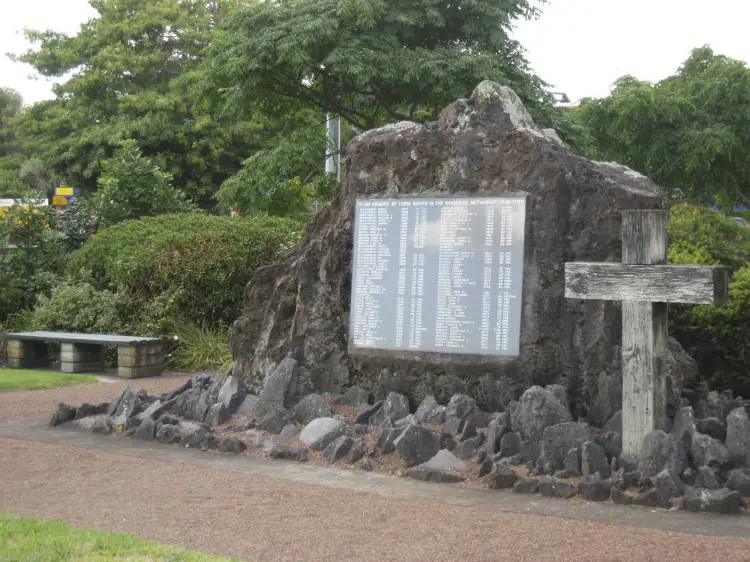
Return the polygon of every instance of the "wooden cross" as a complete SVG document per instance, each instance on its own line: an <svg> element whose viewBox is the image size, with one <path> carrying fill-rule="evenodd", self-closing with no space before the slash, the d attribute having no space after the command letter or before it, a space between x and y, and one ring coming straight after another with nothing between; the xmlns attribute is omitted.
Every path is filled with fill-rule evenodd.
<svg viewBox="0 0 750 562"><path fill-rule="evenodd" d="M622 300L622 375L623 379L622 436L623 455L632 459L637 459L646 434L656 429L667 429L666 365L668 328L667 321L667 303L722 304L728 300L729 269L725 268L689 265L667 265L667 211L624 211L622 218L622 263L605 263L571 262L565 264L565 297L575 299Z"/></svg>

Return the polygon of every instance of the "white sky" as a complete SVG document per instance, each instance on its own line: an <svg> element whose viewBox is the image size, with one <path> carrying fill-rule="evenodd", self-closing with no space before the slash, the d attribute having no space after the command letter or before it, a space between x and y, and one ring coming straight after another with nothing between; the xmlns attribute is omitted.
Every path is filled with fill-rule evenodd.
<svg viewBox="0 0 750 562"><path fill-rule="evenodd" d="M673 73L695 47L708 43L717 53L750 62L750 2L746 0L713 0L708 3L695 0L550 0L538 21L519 23L516 37L526 49L533 69L556 90L566 92L574 100L584 96L598 97L607 95L614 80L625 74L632 74L641 79L656 81ZM75 33L81 23L94 15L86 0L0 0L0 53L21 52L29 48L21 33L24 27ZM0 55L0 86L18 89L27 104L52 97L50 81L29 79L33 71L27 66L14 63Z"/></svg>

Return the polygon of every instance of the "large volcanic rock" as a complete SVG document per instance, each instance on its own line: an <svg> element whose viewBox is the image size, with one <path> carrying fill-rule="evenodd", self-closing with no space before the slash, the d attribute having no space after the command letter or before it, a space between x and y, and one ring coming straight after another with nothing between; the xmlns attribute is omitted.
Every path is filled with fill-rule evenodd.
<svg viewBox="0 0 750 562"><path fill-rule="evenodd" d="M478 86L470 99L457 101L444 109L437 122L421 125L405 121L361 134L349 144L343 183L332 201L312 221L302 242L284 262L259 269L247 287L243 314L234 324L232 346L236 373L256 392L268 372L288 354L300 363L298 376L309 379L305 384L325 393L356 382L382 399L389 391L404 393L417 402L430 394L442 402L455 393L468 393L486 410L502 409L529 386L564 383L575 415L584 415L600 401L607 405L594 412L603 424L619 407L619 378L620 306L614 302L572 301L564 298L564 262L621 260L621 209L660 209L666 204L658 187L645 177L620 165L592 162L573 154L534 124L516 94L508 88L486 81ZM411 356L382 353L349 355L347 349L353 234L354 205L356 197L507 196L527 193L523 314L520 357L479 359L431 353L414 362ZM669 357L671 365L691 361Z"/></svg>

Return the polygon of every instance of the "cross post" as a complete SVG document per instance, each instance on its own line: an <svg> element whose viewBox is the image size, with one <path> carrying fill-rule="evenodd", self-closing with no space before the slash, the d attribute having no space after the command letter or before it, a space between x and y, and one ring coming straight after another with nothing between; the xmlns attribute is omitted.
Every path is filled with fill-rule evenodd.
<svg viewBox="0 0 750 562"><path fill-rule="evenodd" d="M728 300L729 272L728 268L690 265L667 265L667 227L668 211L650 210L646 211L624 211L622 217L622 263L569 262L565 264L565 297L573 299L622 300L622 360L623 394L622 417L622 453L626 458L637 459L646 435L655 429L667 429L666 369L668 326L667 303L722 304Z"/></svg>

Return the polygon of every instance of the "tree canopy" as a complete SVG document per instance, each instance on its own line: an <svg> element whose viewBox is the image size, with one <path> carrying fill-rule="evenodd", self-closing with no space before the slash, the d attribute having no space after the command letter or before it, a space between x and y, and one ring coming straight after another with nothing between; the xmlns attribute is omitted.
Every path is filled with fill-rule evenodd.
<svg viewBox="0 0 750 562"><path fill-rule="evenodd" d="M750 71L745 62L714 54L708 46L694 50L676 74L654 84L628 76L618 80L610 96L602 99L585 101L580 111L581 122L588 128L595 144L595 156L623 163L648 175L672 194L681 196L692 202L730 206L734 203L750 203Z"/></svg>

